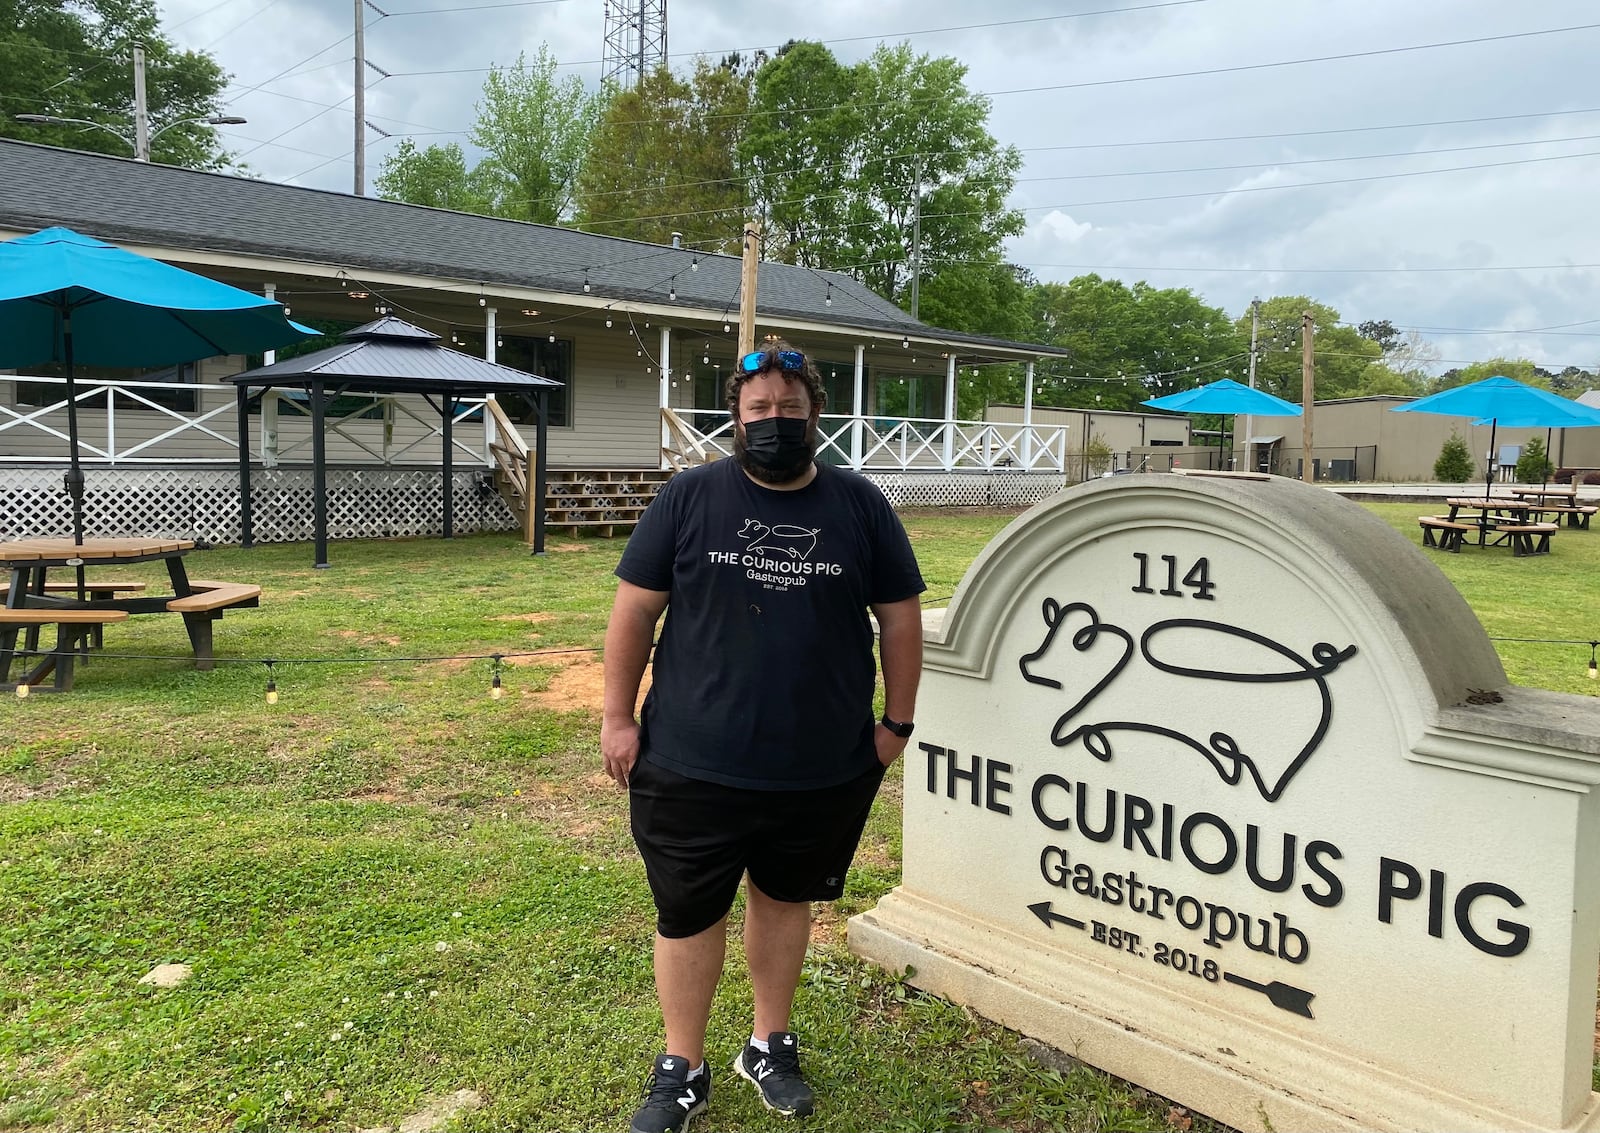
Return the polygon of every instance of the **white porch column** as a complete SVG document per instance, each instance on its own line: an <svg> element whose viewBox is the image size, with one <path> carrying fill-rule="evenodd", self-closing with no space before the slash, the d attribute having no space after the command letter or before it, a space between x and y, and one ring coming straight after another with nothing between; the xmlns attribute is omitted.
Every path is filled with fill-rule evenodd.
<svg viewBox="0 0 1600 1133"><path fill-rule="evenodd" d="M864 344L856 344L855 349L851 436L851 467L859 471L862 466L862 441L864 406Z"/></svg>
<svg viewBox="0 0 1600 1133"><path fill-rule="evenodd" d="M485 310L485 336L484 359L492 363L497 361L497 308L489 305ZM489 465L493 466L492 446L497 438L497 427L494 416L486 410L482 414L484 433L485 454ZM489 391L486 395L486 400L495 400L495 394Z"/></svg>
<svg viewBox="0 0 1600 1133"><path fill-rule="evenodd" d="M954 460L954 440L956 413L956 375L957 361L955 355L952 353L948 356L945 389L944 438L942 460L945 472L952 471Z"/></svg>
<svg viewBox="0 0 1600 1133"><path fill-rule="evenodd" d="M659 408L663 410L670 406L671 375L670 354L670 328L664 325L660 328L659 343ZM661 466L664 470L670 467L665 455L671 440L665 420L659 422L661 457Z"/></svg>
<svg viewBox="0 0 1600 1133"><path fill-rule="evenodd" d="M1033 447L1032 418L1035 366L1035 362L1029 361L1026 366L1023 414L1022 462L1025 470L1031 471L1033 463Z"/></svg>
<svg viewBox="0 0 1600 1133"><path fill-rule="evenodd" d="M270 282L263 285L263 295L270 300L275 299L276 288L275 283ZM263 352L263 365L270 365L275 363L276 359L276 354L275 350L267 350Z"/></svg>

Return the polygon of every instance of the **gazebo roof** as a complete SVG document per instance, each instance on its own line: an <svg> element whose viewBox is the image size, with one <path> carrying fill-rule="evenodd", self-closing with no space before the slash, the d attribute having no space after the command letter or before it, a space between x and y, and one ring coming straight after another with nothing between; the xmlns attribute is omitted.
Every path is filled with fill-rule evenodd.
<svg viewBox="0 0 1600 1133"><path fill-rule="evenodd" d="M339 385L346 390L373 393L432 393L460 395L560 387L562 382L513 369L443 346L436 334L390 315L343 333L344 343L251 370L225 379L238 385L255 388L292 386L305 387L316 381Z"/></svg>

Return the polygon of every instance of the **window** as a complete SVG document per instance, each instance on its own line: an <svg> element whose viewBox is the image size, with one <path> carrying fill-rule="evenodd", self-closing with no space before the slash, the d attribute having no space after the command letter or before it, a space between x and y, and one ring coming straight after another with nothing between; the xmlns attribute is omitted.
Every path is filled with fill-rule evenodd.
<svg viewBox="0 0 1600 1133"><path fill-rule="evenodd" d="M572 423L571 385L574 368L574 349L572 340L560 339L552 343L547 338L521 337L501 335L496 350L496 362L511 368L560 382L560 388L546 388L549 427L570 427ZM497 392L496 400L514 423L522 425L537 425L536 395L516 392Z"/></svg>
<svg viewBox="0 0 1600 1133"><path fill-rule="evenodd" d="M77 366L74 371L75 380L83 387L108 382L145 382L192 385L198 382L196 363L186 363L158 370L132 370L105 367ZM198 410L198 390L137 387L130 391L143 401L127 396L118 397L118 411L136 411L156 412L154 406L164 407L175 412L192 413ZM19 379L16 384L17 402L22 405L43 406L65 399L64 385L29 382ZM65 377L65 367L59 363L30 367L31 373L38 376ZM79 410L105 410L107 398L104 393L79 401Z"/></svg>

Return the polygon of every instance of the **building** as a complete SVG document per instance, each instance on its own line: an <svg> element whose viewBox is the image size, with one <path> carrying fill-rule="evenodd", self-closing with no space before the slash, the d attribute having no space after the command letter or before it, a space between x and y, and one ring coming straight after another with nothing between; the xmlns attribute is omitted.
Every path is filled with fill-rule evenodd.
<svg viewBox="0 0 1600 1133"><path fill-rule="evenodd" d="M563 382L551 408L549 463L573 471L668 468L727 450L728 423L721 390L736 350L741 261L729 256L15 142L0 140L0 239L59 224L285 302L297 321L351 328L385 311L438 332L458 348ZM964 334L922 324L846 275L764 262L757 286L757 337L780 334L818 359L829 392L822 458L866 471L907 502L985 502L995 497L989 474L1004 476L1009 499L1027 503L1061 487L1067 474L1062 433L954 420L959 367L1012 363L1028 368L1055 348ZM156 375L81 373L83 457L90 479L137 495L158 468L163 491L211 478L218 493L237 459L232 391L216 382L260 360L225 356ZM328 457L369 483L401 483L440 464L437 413L399 397L338 404ZM44 373L0 377L0 487L38 493L36 528L50 528L48 474L66 462L60 381ZM308 455L307 418L291 400L279 397L251 425L252 462L290 479ZM492 469L490 416L467 408L459 462ZM218 539L229 537L226 518L193 525ZM513 424L528 422L531 405L501 405ZM509 523L489 502L482 522ZM362 522L352 533L388 531Z"/></svg>

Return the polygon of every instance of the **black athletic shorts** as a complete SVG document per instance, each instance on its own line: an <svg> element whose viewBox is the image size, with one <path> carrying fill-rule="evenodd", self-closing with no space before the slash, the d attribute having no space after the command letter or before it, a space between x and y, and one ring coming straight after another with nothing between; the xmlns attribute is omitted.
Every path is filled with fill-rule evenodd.
<svg viewBox="0 0 1600 1133"><path fill-rule="evenodd" d="M629 780L631 830L646 867L649 885L658 911L658 933L667 938L686 938L711 927L730 911L744 872L765 895L784 902L832 901L842 897L845 879L885 771L876 765L860 777L835 787L796 791L743 789L692 779L642 759L633 767Z"/></svg>

